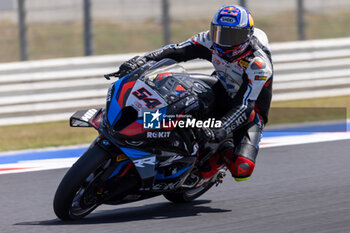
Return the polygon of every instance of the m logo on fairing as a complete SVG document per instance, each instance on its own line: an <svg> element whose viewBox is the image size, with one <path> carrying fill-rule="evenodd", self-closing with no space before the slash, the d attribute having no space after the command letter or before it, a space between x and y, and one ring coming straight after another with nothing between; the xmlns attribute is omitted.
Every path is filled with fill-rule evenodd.
<svg viewBox="0 0 350 233"><path fill-rule="evenodd" d="M136 168L137 167L141 167L142 168L146 166L144 165L155 165L156 161L155 155L154 157L144 158L145 159L134 160L133 162Z"/></svg>

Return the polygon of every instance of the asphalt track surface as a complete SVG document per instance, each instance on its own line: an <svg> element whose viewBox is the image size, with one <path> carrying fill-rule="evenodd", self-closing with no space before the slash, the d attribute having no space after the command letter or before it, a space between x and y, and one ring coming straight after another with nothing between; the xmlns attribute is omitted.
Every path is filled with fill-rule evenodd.
<svg viewBox="0 0 350 233"><path fill-rule="evenodd" d="M147 200L119 206L102 206L83 220L71 222L62 222L57 219L52 209L52 200L57 186L67 169L61 169L24 173L0 175L0 233L21 232L33 232L37 233L46 232L72 232L76 233L85 232L179 232L236 232L243 233L257 232L261 233L304 232L331 233L350 232L350 140L266 148L261 149L257 162L257 167L251 180L239 183L234 182L228 174L225 178L223 184L210 190L199 199L189 204L172 204L161 196Z"/></svg>

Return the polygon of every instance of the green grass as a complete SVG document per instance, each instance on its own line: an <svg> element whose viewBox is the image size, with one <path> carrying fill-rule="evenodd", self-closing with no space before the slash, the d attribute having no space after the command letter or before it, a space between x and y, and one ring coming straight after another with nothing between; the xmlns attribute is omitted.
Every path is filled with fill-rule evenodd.
<svg viewBox="0 0 350 233"><path fill-rule="evenodd" d="M350 117L350 96L339 96L341 97L321 98L304 100L284 101L272 102L271 108L269 116L270 120L269 124L290 123L299 122L316 121L339 120L345 119Z"/></svg>
<svg viewBox="0 0 350 233"><path fill-rule="evenodd" d="M52 147L56 146L73 145L79 144L88 143L92 142L94 138L98 136L97 131L91 128L70 128L68 120L66 121L52 122L48 123L32 124L9 126L4 126L0 127L0 151L17 150L35 148Z"/></svg>
<svg viewBox="0 0 350 233"><path fill-rule="evenodd" d="M18 150L23 149L70 145L91 143L97 135L97 132L91 128L73 128L69 127L68 118L67 121L54 122L48 123L7 126L0 127L0 151ZM314 121L344 119L345 115L344 109L348 110L346 115L350 116L350 96L344 96L342 97L324 98L316 99L289 101L273 102L270 114L270 124ZM330 106L332 108L336 107L340 108L340 111L329 111Z"/></svg>
<svg viewBox="0 0 350 233"><path fill-rule="evenodd" d="M147 21L142 23L133 23L132 25L120 24L111 21L99 20L93 21L94 50L96 55L121 53L149 51L163 46L162 26L159 22L153 19ZM41 59L61 57L83 56L83 27L81 22L68 22L66 23L32 23L28 25L28 47L29 59ZM350 14L347 12L343 13L331 14L320 14L306 13L306 20L307 24L306 29L307 39L346 37L350 36L350 30L346 30L350 22ZM268 35L270 42L276 42L297 40L296 16L294 12L283 12L282 14L255 18L256 26L264 30ZM0 62L18 61L18 29L15 23L7 21L0 21L0 29L2 33L0 40ZM173 18L171 24L171 33L172 43L178 43L184 41L194 34L208 29L210 24L211 16L206 18L195 20L181 20Z"/></svg>

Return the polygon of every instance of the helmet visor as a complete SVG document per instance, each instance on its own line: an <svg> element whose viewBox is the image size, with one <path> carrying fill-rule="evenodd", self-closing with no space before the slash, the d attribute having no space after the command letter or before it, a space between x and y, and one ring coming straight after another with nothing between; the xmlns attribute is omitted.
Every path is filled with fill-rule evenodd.
<svg viewBox="0 0 350 233"><path fill-rule="evenodd" d="M243 28L239 29L228 26L212 25L211 26L211 37L213 42L222 46L236 46L242 44L247 41L250 37L250 28Z"/></svg>

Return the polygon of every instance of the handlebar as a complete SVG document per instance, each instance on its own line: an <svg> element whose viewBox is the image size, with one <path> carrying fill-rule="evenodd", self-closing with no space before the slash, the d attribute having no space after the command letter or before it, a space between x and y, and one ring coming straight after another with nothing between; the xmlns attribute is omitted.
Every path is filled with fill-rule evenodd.
<svg viewBox="0 0 350 233"><path fill-rule="evenodd" d="M110 80L110 77L120 78L120 73L118 70L117 72L109 73L110 74L105 74L104 77L108 80Z"/></svg>

